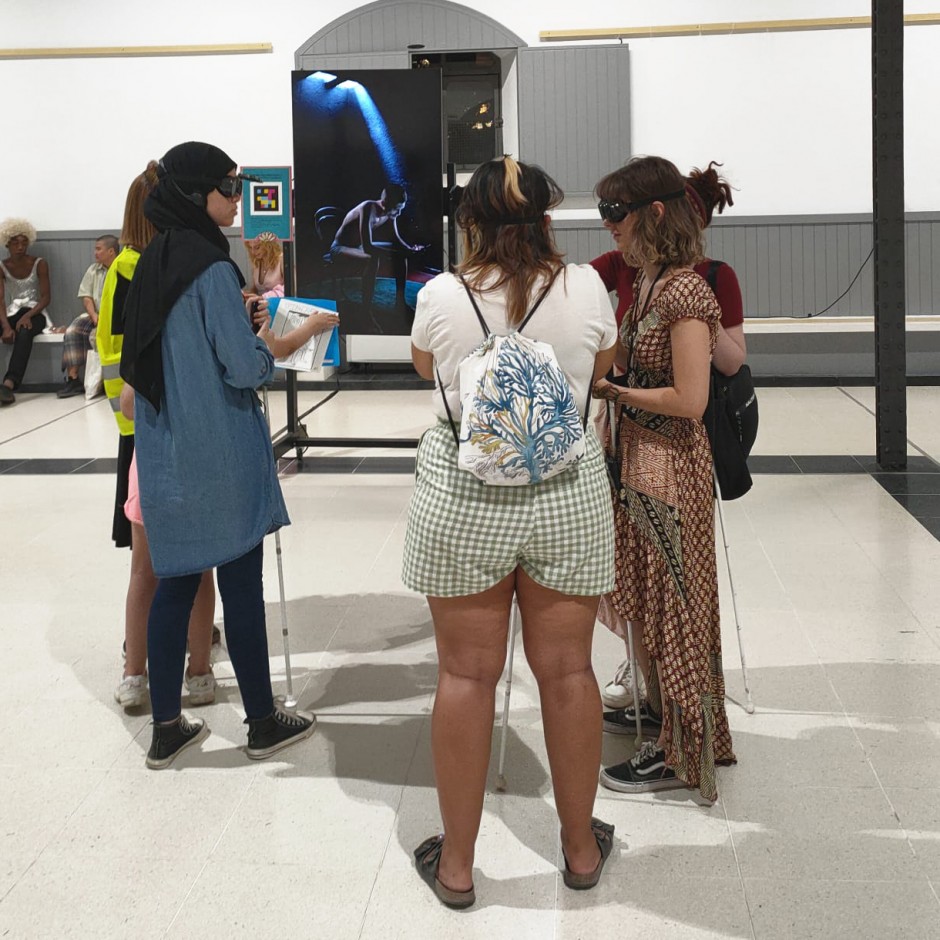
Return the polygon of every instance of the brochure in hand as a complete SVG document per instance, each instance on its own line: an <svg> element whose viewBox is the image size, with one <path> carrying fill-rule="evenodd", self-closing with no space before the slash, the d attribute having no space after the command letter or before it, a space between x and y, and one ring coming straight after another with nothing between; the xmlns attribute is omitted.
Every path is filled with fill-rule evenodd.
<svg viewBox="0 0 940 940"><path fill-rule="evenodd" d="M274 361L277 367L299 371L310 371L322 368L327 357L329 348L333 343L338 327L313 336L309 341L288 357ZM274 335L280 337L301 325L308 316L319 313L334 313L327 308L289 298L282 298L278 301L271 328Z"/></svg>

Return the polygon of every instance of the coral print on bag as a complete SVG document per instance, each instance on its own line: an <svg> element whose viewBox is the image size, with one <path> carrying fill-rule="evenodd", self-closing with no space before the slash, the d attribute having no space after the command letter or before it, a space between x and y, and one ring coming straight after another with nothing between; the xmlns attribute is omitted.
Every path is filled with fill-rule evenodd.
<svg viewBox="0 0 940 940"><path fill-rule="evenodd" d="M491 336L462 364L461 387L474 390L465 402L459 465L487 482L505 485L536 483L560 473L583 456L584 448L582 421L568 384L549 345L515 333L508 337Z"/></svg>

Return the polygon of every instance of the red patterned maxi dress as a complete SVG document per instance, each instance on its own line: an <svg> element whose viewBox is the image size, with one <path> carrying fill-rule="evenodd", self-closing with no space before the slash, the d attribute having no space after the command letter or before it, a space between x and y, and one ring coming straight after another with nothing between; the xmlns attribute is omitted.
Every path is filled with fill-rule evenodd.
<svg viewBox="0 0 940 940"><path fill-rule="evenodd" d="M618 405L615 422L619 421L620 491L615 495L616 585L608 600L624 619L644 623L643 641L654 663L648 689L652 706L663 714L666 760L678 777L711 801L717 797L715 765L735 763L724 702L714 524L712 457L702 420L665 416ZM629 375L629 386L647 388L673 386L670 328L678 319L693 318L708 322L713 350L721 311L705 280L693 272L683 270L667 281L637 326ZM621 340L629 350L631 326L626 317L621 327Z"/></svg>

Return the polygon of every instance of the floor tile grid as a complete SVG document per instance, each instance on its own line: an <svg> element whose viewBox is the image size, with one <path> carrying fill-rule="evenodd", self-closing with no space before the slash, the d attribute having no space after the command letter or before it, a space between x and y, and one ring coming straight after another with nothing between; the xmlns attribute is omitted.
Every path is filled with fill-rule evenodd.
<svg viewBox="0 0 940 940"><path fill-rule="evenodd" d="M249 784L243 791L239 800L232 808L212 848L206 856L196 875L192 879L189 886L165 928L162 935L167 936L184 910L188 901L196 889L197 885L211 863L213 856L220 846L229 827L247 798L251 790L263 773L263 769L259 767L250 774Z"/></svg>
<svg viewBox="0 0 940 940"><path fill-rule="evenodd" d="M366 928L366 924L373 906L373 899L389 853L392 849L406 787L404 782L399 789L397 804L394 809L394 816L379 863L376 867L356 935L362 936ZM349 616L350 608L347 608L318 658L317 663L309 672L301 690L295 696L302 703L316 675L318 666L325 662L334 646L339 640L343 628ZM362 583L364 591L385 551L393 540L396 526L400 525L407 516L407 503L402 509L395 523L391 526L372 564L362 575ZM434 693L430 693L419 713L424 716L408 762L405 779L407 779L415 762L422 735L430 723L430 712ZM359 717L380 720L391 717L388 712L356 712ZM341 715L341 712L331 711L326 715ZM284 469L288 472L293 469L287 465Z"/></svg>
<svg viewBox="0 0 940 940"><path fill-rule="evenodd" d="M838 704L840 716L851 730L857 745L861 750L886 804L897 821L902 836L912 857L917 858L916 848L908 830L904 827L881 778L852 720L854 716L846 706L831 676L826 662L816 649L811 632L803 628L798 618L803 641L812 652L817 664L822 668L832 695ZM722 801L723 809L742 886L754 936L767 936L755 922L754 905L761 905L760 897L753 896L756 889L759 893L764 887L760 879L747 878L741 865L735 834L735 827L729 814L727 802ZM771 566L781 587L786 591L786 578L777 568L760 535L756 520L750 520L764 556ZM934 900L938 902L937 909L940 916L940 902L936 888L925 870L921 869L921 876L929 888ZM727 576L727 566L723 557L719 554L719 576L721 584ZM842 527L837 515L831 512L823 525ZM903 608L909 609L899 595L896 602ZM935 631L930 631L935 645L936 641ZM768 709L762 708L758 700L758 707L764 714ZM745 651L748 639L745 635ZM729 658L726 650L725 661Z"/></svg>
<svg viewBox="0 0 940 940"><path fill-rule="evenodd" d="M734 836L734 829L728 813L728 807L724 801L720 801L721 807L728 833L732 851L744 901L747 911L749 924L752 940L757 940L757 936L751 904L748 894L746 882Z"/></svg>

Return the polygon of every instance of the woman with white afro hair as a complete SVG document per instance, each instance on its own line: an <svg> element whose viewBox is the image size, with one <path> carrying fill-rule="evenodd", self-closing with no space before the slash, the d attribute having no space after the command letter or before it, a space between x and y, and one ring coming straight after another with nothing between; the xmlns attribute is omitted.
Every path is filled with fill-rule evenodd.
<svg viewBox="0 0 940 940"><path fill-rule="evenodd" d="M0 306L0 341L13 347L6 374L0 386L0 405L9 405L15 402L14 391L22 382L28 362L34 337L42 333L47 324L53 326L46 311L50 300L49 270L46 261L29 254L29 247L38 239L35 227L25 219L9 218L0 223L0 243L6 247L9 257L0 263L0 283L3 293L3 302Z"/></svg>
<svg viewBox="0 0 940 940"><path fill-rule="evenodd" d="M37 232L35 228L28 220L20 218L8 218L0 222L0 245L6 246L13 237L18 235L22 235L26 237L30 246L37 240Z"/></svg>

